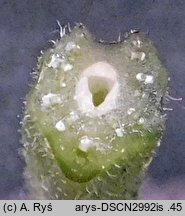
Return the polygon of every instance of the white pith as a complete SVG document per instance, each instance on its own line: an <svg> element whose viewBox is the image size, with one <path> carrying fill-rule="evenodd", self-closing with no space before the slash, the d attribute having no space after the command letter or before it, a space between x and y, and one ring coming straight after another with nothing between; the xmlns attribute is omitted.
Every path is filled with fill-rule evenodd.
<svg viewBox="0 0 185 216"><path fill-rule="evenodd" d="M76 86L76 90L75 99L77 100L78 106L81 111L85 113L88 113L94 115L101 115L106 113L112 109L116 106L117 99L119 88L119 86L117 78L117 73L115 69L109 64L105 62L97 62L84 70ZM103 102L97 106L96 107L93 103L93 97L89 84L90 80L93 84L95 89L96 87L96 81L99 86L102 82L102 88L108 88L108 92ZM101 88L100 86L97 88Z"/></svg>

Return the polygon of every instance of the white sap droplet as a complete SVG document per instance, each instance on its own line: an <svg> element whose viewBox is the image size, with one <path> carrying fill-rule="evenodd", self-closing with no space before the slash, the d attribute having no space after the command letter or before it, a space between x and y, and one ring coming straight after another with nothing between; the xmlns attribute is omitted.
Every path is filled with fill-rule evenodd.
<svg viewBox="0 0 185 216"><path fill-rule="evenodd" d="M147 75L144 82L146 84L152 84L154 81L154 77L151 75Z"/></svg>
<svg viewBox="0 0 185 216"><path fill-rule="evenodd" d="M60 86L64 88L65 86L66 88L65 77L63 76L61 76L60 82Z"/></svg>
<svg viewBox="0 0 185 216"><path fill-rule="evenodd" d="M43 96L42 99L42 106L45 107L49 107L56 104L60 104L61 102L61 100L60 95L52 93L50 93L48 94Z"/></svg>
<svg viewBox="0 0 185 216"><path fill-rule="evenodd" d="M128 115L131 115L135 110L135 108L131 108L127 111Z"/></svg>
<svg viewBox="0 0 185 216"><path fill-rule="evenodd" d="M61 87L64 87L62 88L66 87L66 83L62 82L64 83L61 83Z"/></svg>
<svg viewBox="0 0 185 216"><path fill-rule="evenodd" d="M121 128L117 128L115 131L117 136L119 137L123 137L123 132Z"/></svg>
<svg viewBox="0 0 185 216"><path fill-rule="evenodd" d="M68 63L69 64L66 64L62 65L62 69L66 72L67 71L69 71L73 69L73 65L72 65Z"/></svg>
<svg viewBox="0 0 185 216"><path fill-rule="evenodd" d="M64 146L62 145L60 145L61 150L64 151Z"/></svg>
<svg viewBox="0 0 185 216"><path fill-rule="evenodd" d="M55 126L55 128L59 131L65 131L66 128L65 125L62 120L61 120L57 122Z"/></svg>
<svg viewBox="0 0 185 216"><path fill-rule="evenodd" d="M144 81L145 79L145 75L143 73L139 73L136 75L136 79L139 81Z"/></svg>
<svg viewBox="0 0 185 216"><path fill-rule="evenodd" d="M146 54L143 52L141 52L141 61L144 61L146 57Z"/></svg>
<svg viewBox="0 0 185 216"><path fill-rule="evenodd" d="M61 61L63 60L59 58L59 55L54 55L56 54L52 55L50 63L48 63L48 67L54 68L54 69L58 68L63 61Z"/></svg>
<svg viewBox="0 0 185 216"><path fill-rule="evenodd" d="M121 153L124 153L125 151L124 147L122 150L121 148Z"/></svg>
<svg viewBox="0 0 185 216"><path fill-rule="evenodd" d="M86 136L85 136L81 138L79 146L79 149L85 152L87 152L87 151L89 148L94 146L93 141L94 140L90 139Z"/></svg>
<svg viewBox="0 0 185 216"><path fill-rule="evenodd" d="M145 119L141 117L138 122L139 124L143 124L145 120Z"/></svg>

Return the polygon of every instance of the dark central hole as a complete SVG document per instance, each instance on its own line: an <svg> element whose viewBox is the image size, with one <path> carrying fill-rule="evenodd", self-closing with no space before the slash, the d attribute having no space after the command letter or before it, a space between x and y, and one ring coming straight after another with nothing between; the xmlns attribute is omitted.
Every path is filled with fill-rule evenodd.
<svg viewBox="0 0 185 216"><path fill-rule="evenodd" d="M106 97L110 91L111 85L111 80L108 79L103 77L102 77L93 76L88 78L88 85L92 95L93 99L93 103L95 107L96 107L100 105L103 103Z"/></svg>

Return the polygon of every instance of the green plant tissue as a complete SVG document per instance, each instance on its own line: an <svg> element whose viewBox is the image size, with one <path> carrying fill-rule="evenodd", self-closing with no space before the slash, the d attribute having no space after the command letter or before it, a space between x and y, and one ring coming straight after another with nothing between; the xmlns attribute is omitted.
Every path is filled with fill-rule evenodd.
<svg viewBox="0 0 185 216"><path fill-rule="evenodd" d="M168 75L158 56L158 53L152 42L140 33L130 33L125 40L109 44L96 41L83 25L78 25L70 32L61 36L50 49L43 53L38 59L37 80L27 96L25 106L25 114L22 129L22 141L24 145L24 154L26 162L25 174L26 184L32 199L137 199L138 190L148 166L152 160L155 151L160 142L165 122L165 114L163 110L163 99L167 93L168 87Z"/></svg>

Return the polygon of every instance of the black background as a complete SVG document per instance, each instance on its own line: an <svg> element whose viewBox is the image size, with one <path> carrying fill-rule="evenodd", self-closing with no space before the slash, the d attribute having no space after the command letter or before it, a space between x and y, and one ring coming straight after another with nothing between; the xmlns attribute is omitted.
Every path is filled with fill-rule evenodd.
<svg viewBox="0 0 185 216"><path fill-rule="evenodd" d="M22 175L25 164L23 159L19 156L18 152L21 147L20 141L20 135L17 131L20 127L19 122L21 117L23 105L22 102L29 89L28 85L31 81L30 73L37 64L37 57L42 49L46 49L49 45L49 40L57 38L59 34L56 19L63 25L70 23L73 27L76 21L84 23L97 39L103 39L107 41L117 40L119 33L123 34L131 29L139 29L147 34L150 39L154 41L160 53L162 61L166 66L169 72L171 78L170 87L170 94L175 97L181 97L184 99L185 89L185 0L34 0L0 0L0 199L25 199L29 197L26 192ZM161 146L157 152L156 156L150 167L144 190L141 194L145 198L157 198L176 199L185 198L185 187L183 181L185 174L185 103L183 99L182 101L171 101L168 106L174 109L168 113L167 128Z"/></svg>

